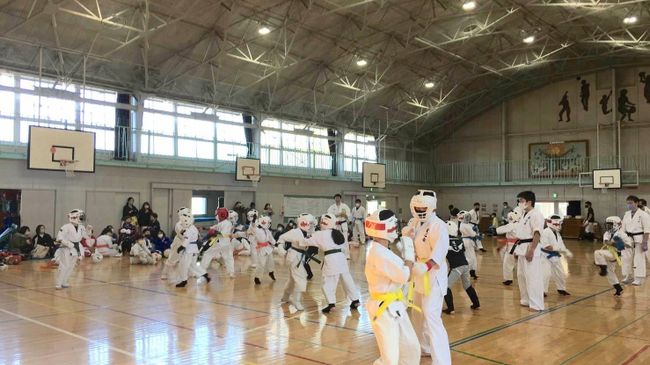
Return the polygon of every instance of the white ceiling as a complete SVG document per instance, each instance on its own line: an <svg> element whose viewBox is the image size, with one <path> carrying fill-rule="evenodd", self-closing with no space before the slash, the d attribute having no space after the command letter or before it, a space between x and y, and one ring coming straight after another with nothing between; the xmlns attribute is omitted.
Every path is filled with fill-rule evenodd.
<svg viewBox="0 0 650 365"><path fill-rule="evenodd" d="M445 137L455 126L511 96L578 73L618 65L647 64L650 51L650 1L478 0L476 9L467 13L461 8L463 1L451 0L0 0L0 66L37 73L41 64L44 73L68 80L77 80L127 90L228 106L326 125L376 131L408 142L427 142ZM633 15L639 17L636 24L624 26L623 18ZM521 39L534 33L536 42L526 45ZM260 36L258 29L265 25L272 31ZM360 67L355 63L362 57L369 65ZM431 90L424 87L425 80L436 84Z"/></svg>

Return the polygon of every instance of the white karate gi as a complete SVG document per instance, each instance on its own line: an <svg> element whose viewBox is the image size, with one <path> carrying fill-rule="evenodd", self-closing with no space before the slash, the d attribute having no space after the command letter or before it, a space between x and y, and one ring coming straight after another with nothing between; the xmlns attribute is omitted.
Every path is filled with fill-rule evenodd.
<svg viewBox="0 0 650 365"><path fill-rule="evenodd" d="M547 253L542 252L542 255L544 264L544 292L548 292L549 285L551 276L552 276L557 290L566 290L566 281L568 274L565 270L565 266L563 263L563 256L561 257L554 256L549 259ZM539 245L544 249L553 251L566 252L567 249L559 232L554 232L551 228L547 227L542 232Z"/></svg>
<svg viewBox="0 0 650 365"><path fill-rule="evenodd" d="M180 253L179 270L180 278L180 282L188 280L191 271L193 277L201 277L207 272L197 264L199 250L197 243L199 236L197 228L193 225L188 228L181 234L182 241L181 245L186 249ZM177 223L176 231L179 232L183 231L182 227Z"/></svg>
<svg viewBox="0 0 650 365"><path fill-rule="evenodd" d="M348 221L351 216L351 212L349 207L345 203L341 202L340 205L332 204L328 209L327 213L335 217L336 221L336 229L342 232L345 239L345 243L340 247L348 260L350 257L348 237ZM345 217L338 217L337 214L345 213Z"/></svg>
<svg viewBox="0 0 650 365"><path fill-rule="evenodd" d="M274 262L273 251L275 243L272 232L268 229L258 226L255 229L255 244L251 246L254 247L251 251L256 251L257 257L257 264L255 277L260 278L264 275L274 271Z"/></svg>
<svg viewBox="0 0 650 365"><path fill-rule="evenodd" d="M351 218L353 223L353 229L352 240L361 243L359 244L364 244L366 241L365 233L364 220L366 216L366 211L363 206L357 207L356 206L352 209Z"/></svg>
<svg viewBox="0 0 650 365"><path fill-rule="evenodd" d="M465 247L465 256L468 262L469 268L471 270L477 270L477 261L476 252L477 247L476 243L478 240L475 241L473 238L477 236L476 232L473 229L472 224L462 222L460 225L460 233L463 238L463 244Z"/></svg>
<svg viewBox="0 0 650 365"><path fill-rule="evenodd" d="M448 282L448 273L446 257L449 246L449 237L446 223L433 213L428 221L421 223L413 218L409 223L409 235L414 241L416 257L419 262L426 262L431 259L440 269L433 268L423 275L415 277L415 287L414 304L422 309L422 313L413 312L414 322L419 324L423 327L416 329L423 353L431 354L433 365L446 365L451 364L451 359L448 336L441 318L443 299L447 292Z"/></svg>
<svg viewBox="0 0 650 365"><path fill-rule="evenodd" d="M213 259L222 260L228 274L231 278L235 278L234 264L233 247L230 236L233 231L233 224L227 219L226 219L211 227L210 229L217 232L218 237L212 239L216 240L203 254L201 261L201 265L202 269L207 271Z"/></svg>
<svg viewBox="0 0 650 365"><path fill-rule="evenodd" d="M477 228L477 232L479 226L480 220L480 216L479 212L478 212L473 209L468 212L468 213L470 217L470 223ZM477 249L483 249L482 240L478 239L474 242L474 246L466 246L466 248L473 247Z"/></svg>
<svg viewBox="0 0 650 365"><path fill-rule="evenodd" d="M115 256L119 255L119 251L113 248L113 238L108 235L101 235L96 239L95 250L96 253L99 253L104 256Z"/></svg>
<svg viewBox="0 0 650 365"><path fill-rule="evenodd" d="M304 264L304 254L305 250L303 242L306 238L302 230L297 227L283 234L278 239L278 243L285 257L285 262L289 267L289 277L284 289L283 297L283 301L290 300L298 310L302 310L301 298L307 287L307 273ZM292 246L285 250L284 248L285 242L290 242Z"/></svg>
<svg viewBox="0 0 650 365"><path fill-rule="evenodd" d="M373 329L381 357L375 361L373 365L420 365L420 344L416 333L410 320L404 301L395 301L389 304L382 314L377 316L381 301L372 298L379 297L383 294L401 291L404 284L408 283L410 272L401 258L385 247L375 241L369 241L365 270L370 297L366 305L367 312L372 321L371 325Z"/></svg>
<svg viewBox="0 0 650 365"><path fill-rule="evenodd" d="M613 249L602 249L594 251L594 261L596 265L607 265L607 273L606 277L610 285L620 284L616 271L618 264L616 249L612 248ZM628 239L626 234L619 229L619 230L613 233L610 231L605 232L603 236L603 242L606 243L613 241L616 236L620 237L625 241ZM620 257L622 263L623 261L623 256L628 249L632 254L632 248L625 244L625 248Z"/></svg>
<svg viewBox="0 0 650 365"><path fill-rule="evenodd" d="M503 277L504 281L513 281L513 271L515 267L516 261L516 256L510 253L517 239L514 232L515 224L513 223L509 223L502 226L497 227L497 235L506 234L506 245L502 248L500 253L502 260L502 267Z"/></svg>
<svg viewBox="0 0 650 365"><path fill-rule="evenodd" d="M61 227L56 239L59 243L59 247L55 254L55 259L59 264L55 281L56 288L69 287L69 279L77 263L81 258L82 250L83 248L80 243L85 234L84 226L80 224L76 226L71 223L67 223Z"/></svg>
<svg viewBox="0 0 650 365"><path fill-rule="evenodd" d="M640 282L646 278L646 254L642 249L642 244L645 233L650 233L650 215L638 208L637 210L633 215L631 211L627 211L623 217L621 230L633 239L634 243L634 252L632 261L633 265L633 273L635 280ZM624 255L623 275L625 276L625 280L631 279L630 275L629 264L630 254Z"/></svg>
<svg viewBox="0 0 650 365"><path fill-rule="evenodd" d="M130 264L143 264L148 265L155 264L156 260L154 259L149 247L147 246L145 242L141 241L135 241L132 246L130 253L131 257L130 258Z"/></svg>
<svg viewBox="0 0 650 365"><path fill-rule="evenodd" d="M344 252L339 252L328 254L323 256L322 279L322 289L328 304L336 304L336 289L338 284L339 278L342 280L344 290L349 300L354 301L360 299L360 293L349 271L349 267ZM303 242L304 245L318 247L321 251L338 250L342 250L342 245L337 245L332 238L332 233L329 229L314 232L312 236Z"/></svg>
<svg viewBox="0 0 650 365"><path fill-rule="evenodd" d="M532 260L528 262L525 257L528 248L533 242L519 244L515 249L515 254L518 258L517 267L517 277L521 297L520 304L524 306L529 306L531 309L539 311L544 310L544 273L541 248L541 244L538 244L533 254ZM528 212L524 212L523 217L515 224L515 235L520 240L532 239L535 232L543 233L545 220L543 216L538 210L534 208Z"/></svg>

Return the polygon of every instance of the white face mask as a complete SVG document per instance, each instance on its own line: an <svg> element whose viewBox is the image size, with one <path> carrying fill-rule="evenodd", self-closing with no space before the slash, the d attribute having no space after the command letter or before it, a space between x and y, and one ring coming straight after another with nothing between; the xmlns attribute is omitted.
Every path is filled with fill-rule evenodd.
<svg viewBox="0 0 650 365"><path fill-rule="evenodd" d="M526 203L524 202L519 202L518 205L519 208L523 210L527 209L526 208Z"/></svg>
<svg viewBox="0 0 650 365"><path fill-rule="evenodd" d="M355 204L358 209L360 206L360 204L356 203L358 204Z"/></svg>

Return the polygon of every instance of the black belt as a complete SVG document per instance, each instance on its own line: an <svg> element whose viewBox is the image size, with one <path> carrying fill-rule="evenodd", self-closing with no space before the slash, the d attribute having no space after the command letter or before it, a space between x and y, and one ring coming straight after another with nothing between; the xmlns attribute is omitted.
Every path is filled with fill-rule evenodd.
<svg viewBox="0 0 650 365"><path fill-rule="evenodd" d="M626 234L631 237L644 234L646 232L641 232L631 233L626 231Z"/></svg>
<svg viewBox="0 0 650 365"><path fill-rule="evenodd" d="M514 254L514 252L517 246L524 243L528 243L533 242L533 239L531 238L529 239L517 240L513 245L512 249L510 250L509 254Z"/></svg>
<svg viewBox="0 0 650 365"><path fill-rule="evenodd" d="M328 250L324 251L324 256L326 256L332 254L338 253L342 253L342 250L340 249L330 249L332 250Z"/></svg>

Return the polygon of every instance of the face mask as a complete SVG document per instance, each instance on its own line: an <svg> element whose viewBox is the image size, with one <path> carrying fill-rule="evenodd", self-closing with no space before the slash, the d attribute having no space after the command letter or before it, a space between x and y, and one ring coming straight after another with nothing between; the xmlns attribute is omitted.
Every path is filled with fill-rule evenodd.
<svg viewBox="0 0 650 365"><path fill-rule="evenodd" d="M358 209L360 206L360 204L355 204L355 205Z"/></svg>
<svg viewBox="0 0 650 365"><path fill-rule="evenodd" d="M164 237L161 233L160 235L159 233L158 238L162 239Z"/></svg>
<svg viewBox="0 0 650 365"><path fill-rule="evenodd" d="M474 208L475 211L479 211L479 208Z"/></svg>
<svg viewBox="0 0 650 365"><path fill-rule="evenodd" d="M632 203L629 203L626 206L628 211L629 210L634 210L635 207L634 206Z"/></svg>
<svg viewBox="0 0 650 365"><path fill-rule="evenodd" d="M526 203L524 202L519 202L518 205L519 208L523 210L526 208Z"/></svg>

